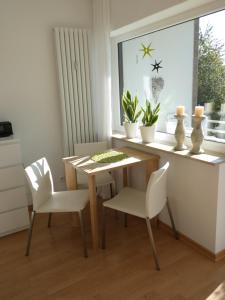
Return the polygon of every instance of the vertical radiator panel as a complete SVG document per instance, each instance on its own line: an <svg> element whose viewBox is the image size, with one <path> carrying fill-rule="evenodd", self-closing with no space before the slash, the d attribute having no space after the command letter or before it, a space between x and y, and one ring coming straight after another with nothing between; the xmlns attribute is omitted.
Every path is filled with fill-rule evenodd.
<svg viewBox="0 0 225 300"><path fill-rule="evenodd" d="M83 41L83 37L82 30L79 29L78 32L78 38L80 49L80 61L81 79L81 86L83 93L83 98L84 116L85 120L87 120L87 122L85 124L85 137L89 139L90 141L89 130L89 122L87 110L87 97L86 82L84 60L84 55L81 55L81 53L84 53Z"/></svg>
<svg viewBox="0 0 225 300"><path fill-rule="evenodd" d="M60 43L59 30L57 29L54 30L55 36L56 52L57 56L59 81L59 85L61 104L62 119L63 125L63 134L64 154L67 155L68 155L68 147L69 149L68 142L68 132L67 123L66 112L65 103L64 98L65 100L65 94L63 76L62 66L61 47Z"/></svg>
<svg viewBox="0 0 225 300"><path fill-rule="evenodd" d="M73 83L74 99L74 103L75 119L77 138L76 142L79 143L81 143L81 132L80 117L79 113L80 107L79 109L78 92L77 80L76 71L76 61L75 57L74 38L74 33L73 29L70 29L70 34L69 32L70 40L71 53L72 67L72 77Z"/></svg>
<svg viewBox="0 0 225 300"><path fill-rule="evenodd" d="M57 58L59 77L59 81L61 104L63 125L64 145L64 155L74 155L74 144L78 143L93 142L94 140L94 133L92 111L92 104L90 84L90 68L89 61L88 38L88 30L67 28L54 28L55 35Z"/></svg>
<svg viewBox="0 0 225 300"><path fill-rule="evenodd" d="M72 71L71 51L69 40L69 34L68 29L65 29L65 39L66 59L66 63L68 83L68 95L69 95L68 99L68 103L67 107L68 111L68 119L70 120L71 134L69 137L70 141L71 149L72 153L74 151L73 146L74 148L74 143L77 139L76 132L76 123L75 116L74 97L73 90Z"/></svg>
<svg viewBox="0 0 225 300"><path fill-rule="evenodd" d="M65 107L66 115L66 123L68 133L67 137L68 141L68 154L71 155L69 154L73 152L72 136L71 119L70 113L69 96L69 87L68 78L67 67L66 58L65 39L65 33L63 29L60 29L60 48L62 60L62 66L63 74L62 72L63 77L64 91L65 91L64 96Z"/></svg>
<svg viewBox="0 0 225 300"><path fill-rule="evenodd" d="M74 40L75 50L76 68L77 79L78 91L79 110L79 112L81 123L81 142L84 143L86 142L85 135L85 129L84 114L83 95L81 79L80 59L80 57L79 41L78 36L78 30L74 30Z"/></svg>
<svg viewBox="0 0 225 300"><path fill-rule="evenodd" d="M87 98L88 116L89 122L90 138L90 142L93 142L94 140L94 127L92 114L93 110L92 108L91 93L90 75L90 71L89 54L88 35L88 32L87 31L84 35L84 50L85 54L84 56L85 70L86 76L87 94Z"/></svg>

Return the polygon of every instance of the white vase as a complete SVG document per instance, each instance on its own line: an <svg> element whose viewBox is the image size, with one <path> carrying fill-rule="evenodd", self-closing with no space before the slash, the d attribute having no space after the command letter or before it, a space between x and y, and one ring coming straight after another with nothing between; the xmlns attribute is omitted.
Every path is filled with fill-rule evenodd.
<svg viewBox="0 0 225 300"><path fill-rule="evenodd" d="M151 125L153 126L141 126L140 128L142 139L143 142L145 143L149 143L154 142L156 128L156 124Z"/></svg>
<svg viewBox="0 0 225 300"><path fill-rule="evenodd" d="M223 102L221 105L221 109L220 110L221 114L225 114L225 104Z"/></svg>
<svg viewBox="0 0 225 300"><path fill-rule="evenodd" d="M138 123L130 123L124 122L124 126L127 139L128 138L135 138L137 136L138 128Z"/></svg>
<svg viewBox="0 0 225 300"><path fill-rule="evenodd" d="M206 114L209 114L213 112L214 108L214 103L212 102L208 103L204 103L204 109Z"/></svg>

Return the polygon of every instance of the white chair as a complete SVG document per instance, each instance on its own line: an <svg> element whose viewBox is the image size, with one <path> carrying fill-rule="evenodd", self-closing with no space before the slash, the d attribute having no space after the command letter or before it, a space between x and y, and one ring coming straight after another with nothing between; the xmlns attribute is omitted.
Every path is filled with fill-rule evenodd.
<svg viewBox="0 0 225 300"><path fill-rule="evenodd" d="M97 142L93 143L88 143L76 144L74 145L75 153L76 156L83 156L90 155L90 156L104 151L107 150L107 142ZM98 174L96 177L96 186L97 188L109 185L110 189L111 199L115 194L115 181L111 174L108 172L103 172L105 173ZM87 188L88 186L88 177L77 170L77 176L78 188Z"/></svg>
<svg viewBox="0 0 225 300"><path fill-rule="evenodd" d="M59 192L54 192L53 187L53 183L51 171L48 164L46 158L42 158L28 166L25 170L25 174L27 178L32 195L33 206L33 210L31 216L31 220L26 251L26 256L28 256L30 251L30 247L32 235L33 226L35 217L37 213L49 213L48 226L49 228L51 225L51 219L52 213L67 212L78 212L79 214L83 244L84 256L87 257L86 237L85 233L85 229L83 217L83 211L89 201L88 196L88 190L65 191Z"/></svg>
<svg viewBox="0 0 225 300"><path fill-rule="evenodd" d="M105 208L110 208L115 210L120 211L126 214L130 214L138 217L146 219L147 227L149 235L156 267L157 270L160 270L159 262L154 241L150 220L155 217L161 212L166 204L168 211L174 233L177 240L178 238L178 234L176 230L171 210L168 202L167 193L167 172L169 165L168 161L162 168L152 173L152 174L149 180L146 193L132 188L127 187L123 188L121 192L116 196L110 200L103 203L103 213L102 244L102 248L105 249L105 227L106 225Z"/></svg>

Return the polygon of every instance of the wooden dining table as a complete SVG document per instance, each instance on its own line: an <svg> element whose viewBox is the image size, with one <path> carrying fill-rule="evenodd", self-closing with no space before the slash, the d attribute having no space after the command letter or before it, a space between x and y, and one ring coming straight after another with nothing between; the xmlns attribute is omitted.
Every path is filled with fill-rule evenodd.
<svg viewBox="0 0 225 300"><path fill-rule="evenodd" d="M114 170L123 169L123 185L127 187L128 181L128 168L138 165L143 164L145 167L145 175L146 185L148 181L152 172L158 169L159 161L159 156L151 154L127 147L112 149L108 150L109 151L113 150L117 151L122 152L128 156L123 160L111 163L101 163L93 161L90 156L76 156L64 158L63 159L65 166L65 171L66 185L68 190L73 190L77 189L77 180L76 171L78 170L84 174L86 174L88 178L89 197L90 203L90 207L91 227L93 248L97 250L99 246L99 228L98 223L97 200L96 189L95 176L103 172L109 172Z"/></svg>

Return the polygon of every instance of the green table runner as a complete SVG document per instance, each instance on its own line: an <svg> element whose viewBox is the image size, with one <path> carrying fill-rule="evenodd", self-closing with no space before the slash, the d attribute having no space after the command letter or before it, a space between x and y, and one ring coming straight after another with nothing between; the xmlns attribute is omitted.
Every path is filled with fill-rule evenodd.
<svg viewBox="0 0 225 300"><path fill-rule="evenodd" d="M105 152L96 154L90 158L92 159L92 160L99 163L111 163L120 161L127 158L128 156L128 155L122 152L120 152L113 150L114 151Z"/></svg>

